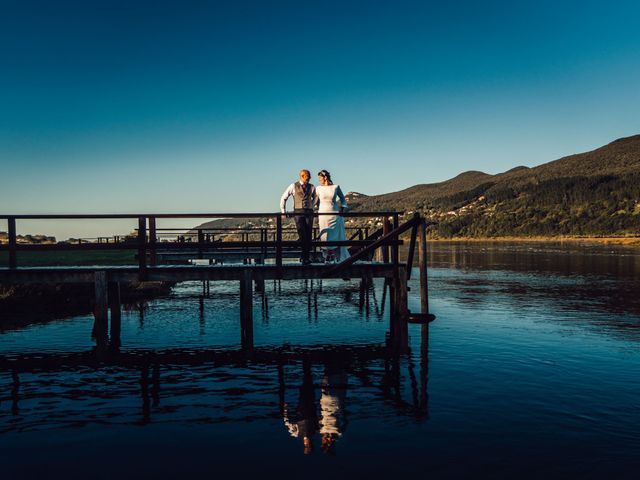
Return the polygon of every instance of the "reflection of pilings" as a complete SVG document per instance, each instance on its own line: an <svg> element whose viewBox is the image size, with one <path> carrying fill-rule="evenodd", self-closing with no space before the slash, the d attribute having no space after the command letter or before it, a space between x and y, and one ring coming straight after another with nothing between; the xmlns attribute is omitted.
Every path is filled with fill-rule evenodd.
<svg viewBox="0 0 640 480"><path fill-rule="evenodd" d="M365 293L365 318L368 320L370 317L371 310L370 307L370 291L373 289L373 285L368 278L365 277L366 288Z"/></svg>
<svg viewBox="0 0 640 480"><path fill-rule="evenodd" d="M142 301L137 304L139 316L139 328L142 330L144 327L145 313L145 305Z"/></svg>
<svg viewBox="0 0 640 480"><path fill-rule="evenodd" d="M153 364L152 377L152 385L151 394L153 401L153 406L156 407L159 405L160 379L160 367L157 362Z"/></svg>
<svg viewBox="0 0 640 480"><path fill-rule="evenodd" d="M263 289L261 293L262 315L262 319L264 324L267 325L269 321L269 312L268 297Z"/></svg>
<svg viewBox="0 0 640 480"><path fill-rule="evenodd" d="M12 387L11 391L12 407L11 409L12 415L19 415L19 395L20 381L18 375L18 373L14 371L12 374Z"/></svg>
<svg viewBox="0 0 640 480"><path fill-rule="evenodd" d="M428 365L429 343L429 324L423 324L421 327L421 345L420 368L420 388L419 411L426 419L428 416Z"/></svg>
<svg viewBox="0 0 640 480"><path fill-rule="evenodd" d="M208 280L203 280L202 283L202 296L205 297L209 297L210 295L210 281Z"/></svg>
<svg viewBox="0 0 640 480"><path fill-rule="evenodd" d="M285 395L286 389L284 375L284 367L283 362L279 361L277 366L278 378L278 387L279 407L279 411L280 417L284 417L285 409Z"/></svg>
<svg viewBox="0 0 640 480"><path fill-rule="evenodd" d="M317 324L318 318L318 292L314 292L313 294L314 298L314 318Z"/></svg>
<svg viewBox="0 0 640 480"><path fill-rule="evenodd" d="M110 313L110 348L117 351L121 345L121 318L122 316L121 311L120 284L117 282L109 282L108 289L108 298Z"/></svg>
<svg viewBox="0 0 640 480"><path fill-rule="evenodd" d="M384 315L383 308L381 310L378 304L375 286L376 285L372 283L371 288L371 298L372 296L374 306L375 314L378 319L382 319L383 313ZM384 285L382 289L386 288Z"/></svg>
<svg viewBox="0 0 640 480"><path fill-rule="evenodd" d="M243 349L250 350L253 348L253 284L250 270L245 270L240 281L240 306L241 328L241 344Z"/></svg>
<svg viewBox="0 0 640 480"><path fill-rule="evenodd" d="M386 300L387 294L387 290L389 287L389 282L387 278L384 279L383 288L381 302L381 306L380 311L381 309L381 315L384 313Z"/></svg>
<svg viewBox="0 0 640 480"><path fill-rule="evenodd" d="M202 297L199 297L199 328L200 326L199 334L204 336L205 332L205 314L204 297L200 296Z"/></svg>
<svg viewBox="0 0 640 480"><path fill-rule="evenodd" d="M107 347L108 341L108 294L107 273L104 271L96 271L94 275L95 306L94 309L94 325L93 332L96 341L96 345L99 350L103 350Z"/></svg>
<svg viewBox="0 0 640 480"><path fill-rule="evenodd" d="M140 381L142 404L142 423L145 424L149 423L150 419L150 409L149 386L149 365L145 362L142 366L140 373Z"/></svg>

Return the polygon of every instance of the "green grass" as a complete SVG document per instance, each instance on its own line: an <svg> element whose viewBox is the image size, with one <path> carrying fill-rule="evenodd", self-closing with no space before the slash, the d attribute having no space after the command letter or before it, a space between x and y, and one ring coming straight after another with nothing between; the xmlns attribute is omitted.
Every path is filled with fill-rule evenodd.
<svg viewBox="0 0 640 480"><path fill-rule="evenodd" d="M80 251L76 252L72 251L28 252L17 252L17 263L18 267L52 266L78 266L101 265L138 265L134 257L137 252L136 250L122 250L120 251ZM8 267L8 252L2 251L0 254L0 267Z"/></svg>

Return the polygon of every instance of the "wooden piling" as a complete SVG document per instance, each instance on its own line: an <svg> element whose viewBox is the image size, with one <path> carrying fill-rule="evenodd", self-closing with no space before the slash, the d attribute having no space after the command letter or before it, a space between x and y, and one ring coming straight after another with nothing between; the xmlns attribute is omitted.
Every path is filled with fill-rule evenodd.
<svg viewBox="0 0 640 480"><path fill-rule="evenodd" d="M241 331L241 345L244 350L251 350L253 347L253 305L252 276L249 269L244 269L240 282L240 309Z"/></svg>
<svg viewBox="0 0 640 480"><path fill-rule="evenodd" d="M157 242L156 217L149 217L149 240L150 258L149 258L151 266L157 266Z"/></svg>
<svg viewBox="0 0 640 480"><path fill-rule="evenodd" d="M429 314L428 291L427 264L427 251L426 228L426 221L422 218L418 226L419 242L419 262L420 284L420 290L421 312L423 314Z"/></svg>
<svg viewBox="0 0 640 480"><path fill-rule="evenodd" d="M121 311L120 288L120 284L117 282L109 282L108 287L108 300L110 312L110 347L113 349L119 349L121 345Z"/></svg>
<svg viewBox="0 0 640 480"><path fill-rule="evenodd" d="M16 249L17 245L16 222L15 217L9 217L7 221L8 221L8 237L9 259L9 268L13 269L17 268L17 254Z"/></svg>
<svg viewBox="0 0 640 480"><path fill-rule="evenodd" d="M278 215L276 219L276 266L278 270L278 277L281 278L282 274L282 215Z"/></svg>
<svg viewBox="0 0 640 480"><path fill-rule="evenodd" d="M142 281L146 280L147 274L146 243L146 217L142 216L138 218L138 250L139 272L139 280Z"/></svg>
<svg viewBox="0 0 640 480"><path fill-rule="evenodd" d="M99 348L106 346L108 339L108 292L107 275L106 271L96 271L94 275L95 293L95 302L94 315L95 319L94 326L94 331L97 344Z"/></svg>

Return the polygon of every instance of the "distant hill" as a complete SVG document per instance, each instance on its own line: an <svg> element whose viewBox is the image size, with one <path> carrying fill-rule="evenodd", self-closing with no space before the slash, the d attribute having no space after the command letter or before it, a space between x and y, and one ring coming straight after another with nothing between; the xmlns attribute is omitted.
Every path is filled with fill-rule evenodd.
<svg viewBox="0 0 640 480"><path fill-rule="evenodd" d="M593 151L568 156L533 168L517 167L495 176L476 171L465 172L445 182L417 185L398 192L352 199L351 208L361 210L396 210L421 212L435 223L430 228L432 236L445 237L531 236L536 235L640 235L640 135L620 139Z"/></svg>
<svg viewBox="0 0 640 480"><path fill-rule="evenodd" d="M56 244L56 238L52 236L40 235L32 235L29 234L25 235L16 235L16 242L19 244ZM8 244L8 233L4 231L0 231L0 244Z"/></svg>
<svg viewBox="0 0 640 480"><path fill-rule="evenodd" d="M350 209L364 211L391 210L403 211L408 215L418 210L433 223L429 228L430 236L444 238L468 237L588 235L640 235L640 134L614 141L593 151L572 155L532 168L518 166L500 174L492 175L478 171L468 171L444 182L416 185L397 192L371 196L356 192L346 194ZM208 222L202 226L238 226L236 221L225 220Z"/></svg>

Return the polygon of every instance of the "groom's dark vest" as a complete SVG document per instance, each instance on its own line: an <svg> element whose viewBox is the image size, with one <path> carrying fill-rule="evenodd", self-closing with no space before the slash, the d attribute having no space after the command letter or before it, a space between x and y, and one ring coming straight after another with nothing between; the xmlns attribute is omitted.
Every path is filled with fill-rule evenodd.
<svg viewBox="0 0 640 480"><path fill-rule="evenodd" d="M294 209L313 209L313 198L314 186L307 182L306 192L304 191L300 182L296 182L294 185Z"/></svg>

